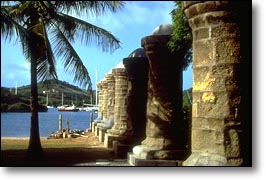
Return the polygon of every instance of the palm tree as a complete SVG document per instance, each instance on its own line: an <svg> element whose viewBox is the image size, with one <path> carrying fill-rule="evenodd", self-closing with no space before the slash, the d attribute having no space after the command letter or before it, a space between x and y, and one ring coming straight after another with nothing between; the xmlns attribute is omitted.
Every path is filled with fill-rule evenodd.
<svg viewBox="0 0 266 180"><path fill-rule="evenodd" d="M49 79L57 79L55 63L56 57L61 59L67 72L74 75L74 82L78 82L82 86L91 89L91 80L88 72L81 59L71 44L75 42L75 40L79 40L86 45L93 43L102 48L103 52L113 51L120 47L120 41L109 32L104 29L93 25L76 17L92 15L101 15L108 11L114 12L123 7L124 3L119 1L13 1L1 2L1 36L10 41L16 38L21 44L22 49L26 59L31 65L31 122L30 137L28 149L28 156L34 158L43 156L43 152L40 141L38 117L38 102L37 81L43 81ZM68 15L71 13L77 16Z"/></svg>

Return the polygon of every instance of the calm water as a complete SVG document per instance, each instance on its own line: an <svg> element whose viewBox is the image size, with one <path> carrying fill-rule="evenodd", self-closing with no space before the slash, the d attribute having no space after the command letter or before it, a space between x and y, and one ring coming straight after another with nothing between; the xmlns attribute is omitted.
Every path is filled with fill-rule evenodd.
<svg viewBox="0 0 266 180"><path fill-rule="evenodd" d="M85 130L90 127L90 122L89 120L90 116L90 112L83 111L77 112L63 112L57 111L57 108L51 108L46 112L40 112L39 115L39 126L40 136L43 137L47 137L49 136L51 132L56 132L58 129L58 122L59 114L62 114L62 127L66 129L66 119L69 118L70 124L70 129L72 130L77 129L81 130ZM1 113L1 137L29 137L30 135L30 113ZM97 113L94 113L94 119L98 118L97 117Z"/></svg>

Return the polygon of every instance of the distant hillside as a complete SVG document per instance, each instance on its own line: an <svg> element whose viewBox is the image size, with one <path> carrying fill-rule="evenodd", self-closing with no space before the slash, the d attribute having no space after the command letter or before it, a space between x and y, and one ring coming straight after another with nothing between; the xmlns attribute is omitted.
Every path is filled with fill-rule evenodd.
<svg viewBox="0 0 266 180"><path fill-rule="evenodd" d="M64 97L63 99L63 103L66 104L70 105L73 103L78 106L80 106L84 103L95 103L95 91L93 91L91 95L91 93L85 90L80 89L79 87L75 86L63 81L57 80L59 81L49 80L44 83L38 83L38 90L39 100L38 100L40 105L46 105L47 95L47 91L48 93L48 105L58 107L56 106L62 105L62 93ZM17 88L17 95L22 101L25 100L27 101L30 100L30 85L26 85L28 86L22 86ZM15 93L15 89L13 88L1 87L1 100L3 96L11 95L10 94L14 95ZM2 100L1 103L2 105Z"/></svg>

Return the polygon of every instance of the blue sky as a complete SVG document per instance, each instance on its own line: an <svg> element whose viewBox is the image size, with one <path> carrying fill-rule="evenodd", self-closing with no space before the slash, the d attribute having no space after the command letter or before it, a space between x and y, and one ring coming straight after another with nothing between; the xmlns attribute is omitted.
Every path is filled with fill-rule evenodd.
<svg viewBox="0 0 266 180"><path fill-rule="evenodd" d="M151 35L151 32L158 26L162 24L168 24L172 23L170 13L174 8L174 1L126 1L125 7L115 13L108 12L108 14L97 17L82 18L92 24L93 24L103 28L110 32L121 41L121 48L111 53L102 52L101 49L93 45L88 47L77 42L73 46L80 56L90 75L92 81L93 89L95 89L96 81L96 68L98 76L97 77L98 81L104 78L105 74L108 72L125 58L133 51L141 46L141 39L146 36ZM6 42L1 39L1 87L15 87L16 81L19 87L21 86L30 84L30 70L29 65L25 60L20 48L19 43L11 42ZM56 64L58 78L71 84L78 85L73 82L73 76L67 74L64 70L60 60L58 60ZM183 90L192 87L192 71L191 66L187 70L183 72Z"/></svg>

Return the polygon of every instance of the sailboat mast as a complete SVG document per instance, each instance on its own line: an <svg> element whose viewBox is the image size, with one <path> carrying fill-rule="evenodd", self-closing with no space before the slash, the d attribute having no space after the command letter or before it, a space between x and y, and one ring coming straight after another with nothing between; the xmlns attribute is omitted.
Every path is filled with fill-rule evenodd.
<svg viewBox="0 0 266 180"><path fill-rule="evenodd" d="M95 96L96 100L95 98L95 104L97 107L98 103L98 97L97 84L97 68L96 71L96 84L95 82L96 90L95 89L96 96L95 94L96 98Z"/></svg>
<svg viewBox="0 0 266 180"><path fill-rule="evenodd" d="M15 89L15 95L17 95L17 82L16 80Z"/></svg>
<svg viewBox="0 0 266 180"><path fill-rule="evenodd" d="M46 106L48 106L48 92L45 94L47 94L46 97Z"/></svg>
<svg viewBox="0 0 266 180"><path fill-rule="evenodd" d="M63 96L64 96L62 91L62 107L64 105L63 102Z"/></svg>

